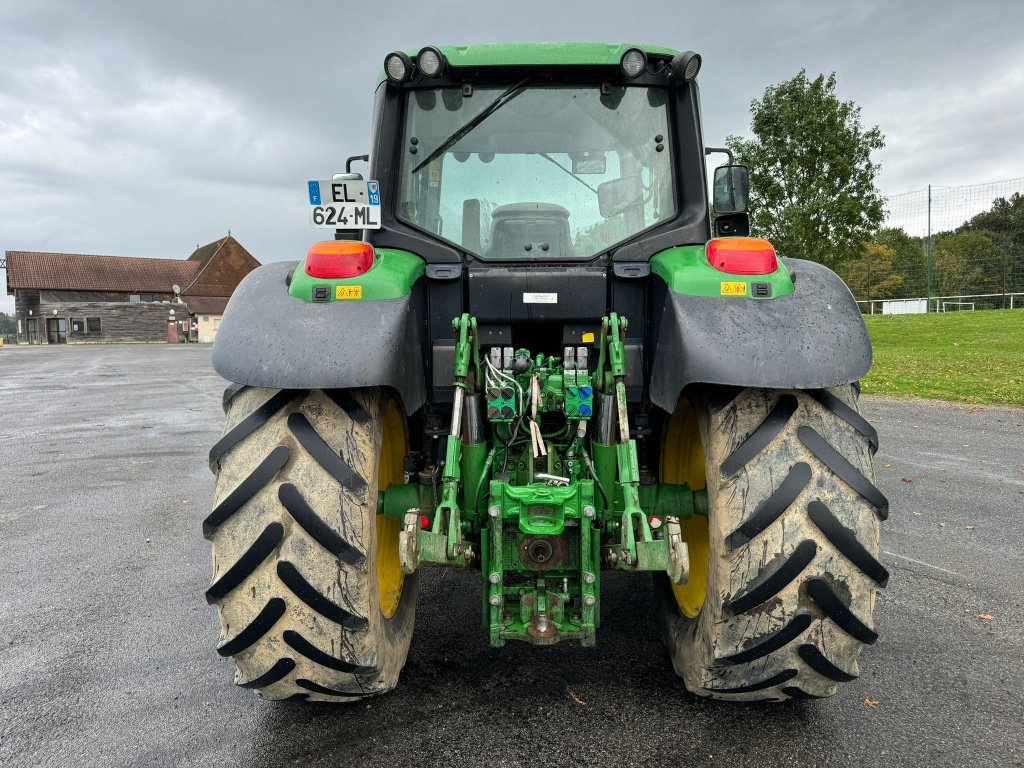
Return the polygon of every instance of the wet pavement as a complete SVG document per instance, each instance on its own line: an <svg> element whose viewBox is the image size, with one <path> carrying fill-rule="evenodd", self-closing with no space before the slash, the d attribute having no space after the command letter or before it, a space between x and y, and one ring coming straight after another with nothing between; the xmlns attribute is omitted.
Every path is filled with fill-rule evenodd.
<svg viewBox="0 0 1024 768"><path fill-rule="evenodd" d="M0 348L0 766L240 765L535 766L1014 766L1024 753L1024 410L864 398L863 411L881 433L876 472L893 510L883 529L883 562L893 575L876 612L881 639L861 656L862 676L830 699L769 706L710 702L689 695L676 678L658 639L647 579L616 574L603 578L603 621L596 648L511 646L492 650L480 625L480 586L474 574L434 569L423 574L413 646L397 692L349 706L263 702L253 692L232 686L232 665L214 652L218 621L201 596L209 581L209 547L199 531L214 489L205 454L221 432L223 383L209 365L209 347L151 346Z"/></svg>

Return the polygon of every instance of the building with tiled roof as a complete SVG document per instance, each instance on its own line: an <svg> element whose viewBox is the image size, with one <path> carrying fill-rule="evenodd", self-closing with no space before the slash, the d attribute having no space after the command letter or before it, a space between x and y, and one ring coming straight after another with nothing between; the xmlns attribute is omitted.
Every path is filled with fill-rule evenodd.
<svg viewBox="0 0 1024 768"><path fill-rule="evenodd" d="M203 342L212 341L231 293L244 276L260 265L258 261L230 235L202 247L198 247L186 260L17 251L6 251L7 294L15 296L15 313L18 323L18 343L163 342L177 338Z"/></svg>

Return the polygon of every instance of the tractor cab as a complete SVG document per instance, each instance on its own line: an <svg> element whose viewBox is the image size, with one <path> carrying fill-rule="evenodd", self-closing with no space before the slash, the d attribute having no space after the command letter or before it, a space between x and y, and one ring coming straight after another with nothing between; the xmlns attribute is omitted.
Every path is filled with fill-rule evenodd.
<svg viewBox="0 0 1024 768"><path fill-rule="evenodd" d="M587 346L596 355L593 329L611 310L638 320L648 315L643 279L650 275L649 258L666 247L707 241L711 234L696 83L701 57L664 48L586 44L423 48L413 57L397 51L387 57L376 100L376 142L370 157L369 176L381 183L381 228L364 232L372 246L406 249L427 261L427 306L444 306L443 314L428 317L427 342L432 374L431 399L437 406L451 401L452 315L467 312L478 320L483 344L561 355L565 347ZM645 325L638 321L629 332L631 402L643 397Z"/></svg>
<svg viewBox="0 0 1024 768"><path fill-rule="evenodd" d="M389 54L377 97L377 142L371 157L371 176L381 181L385 193L396 197L392 220L383 222L391 237L417 232L449 247L434 257L495 258L487 251L497 208L540 202L557 205L567 210L572 253L534 252L520 242L518 252L500 253L504 261L590 259L611 254L619 245L665 223L682 224L681 213L700 221L694 236L706 234L708 219L694 77L699 70L700 56L691 52L680 54L664 49L578 44L522 46L481 46L420 50L416 63L403 53ZM682 179L675 168L686 167L693 178Z"/></svg>

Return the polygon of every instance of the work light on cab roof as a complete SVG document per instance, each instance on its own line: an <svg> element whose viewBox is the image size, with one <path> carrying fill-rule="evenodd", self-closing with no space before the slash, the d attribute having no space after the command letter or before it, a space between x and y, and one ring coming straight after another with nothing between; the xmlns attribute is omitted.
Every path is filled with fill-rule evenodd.
<svg viewBox="0 0 1024 768"><path fill-rule="evenodd" d="M446 61L445 57L437 48L428 46L420 50L417 59L417 64L420 72L429 77L436 77L440 76L444 68Z"/></svg>
<svg viewBox="0 0 1024 768"><path fill-rule="evenodd" d="M628 77L636 77L646 70L647 66L647 58L645 53L639 48L633 48L626 51L621 60L621 67L624 74Z"/></svg>
<svg viewBox="0 0 1024 768"><path fill-rule="evenodd" d="M400 83L411 79L414 67L411 59L408 55L401 51L396 51L387 55L385 59L385 71L389 80L395 83Z"/></svg>
<svg viewBox="0 0 1024 768"><path fill-rule="evenodd" d="M686 51L679 54L673 58L670 67L672 79L678 82L689 82L695 79L701 67L702 60L700 55L692 51Z"/></svg>

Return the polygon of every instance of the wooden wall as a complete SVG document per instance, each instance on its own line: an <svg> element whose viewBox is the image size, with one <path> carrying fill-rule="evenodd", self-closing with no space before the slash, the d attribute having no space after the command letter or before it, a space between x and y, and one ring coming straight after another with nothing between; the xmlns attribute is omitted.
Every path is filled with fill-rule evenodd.
<svg viewBox="0 0 1024 768"><path fill-rule="evenodd" d="M46 320L53 317L64 318L67 324L67 343L112 342L166 342L169 310L175 309L175 320L188 318L187 308L180 304L142 303L90 301L46 301L48 292L43 292L42 301L39 292L17 291L15 297L15 314L22 322L22 332L18 338L19 344L27 341L26 322L29 317L28 310L32 310L32 317L38 318L37 327L37 339L39 343L47 343ZM99 334L71 333L71 318L85 319L89 317L100 317L101 330Z"/></svg>

